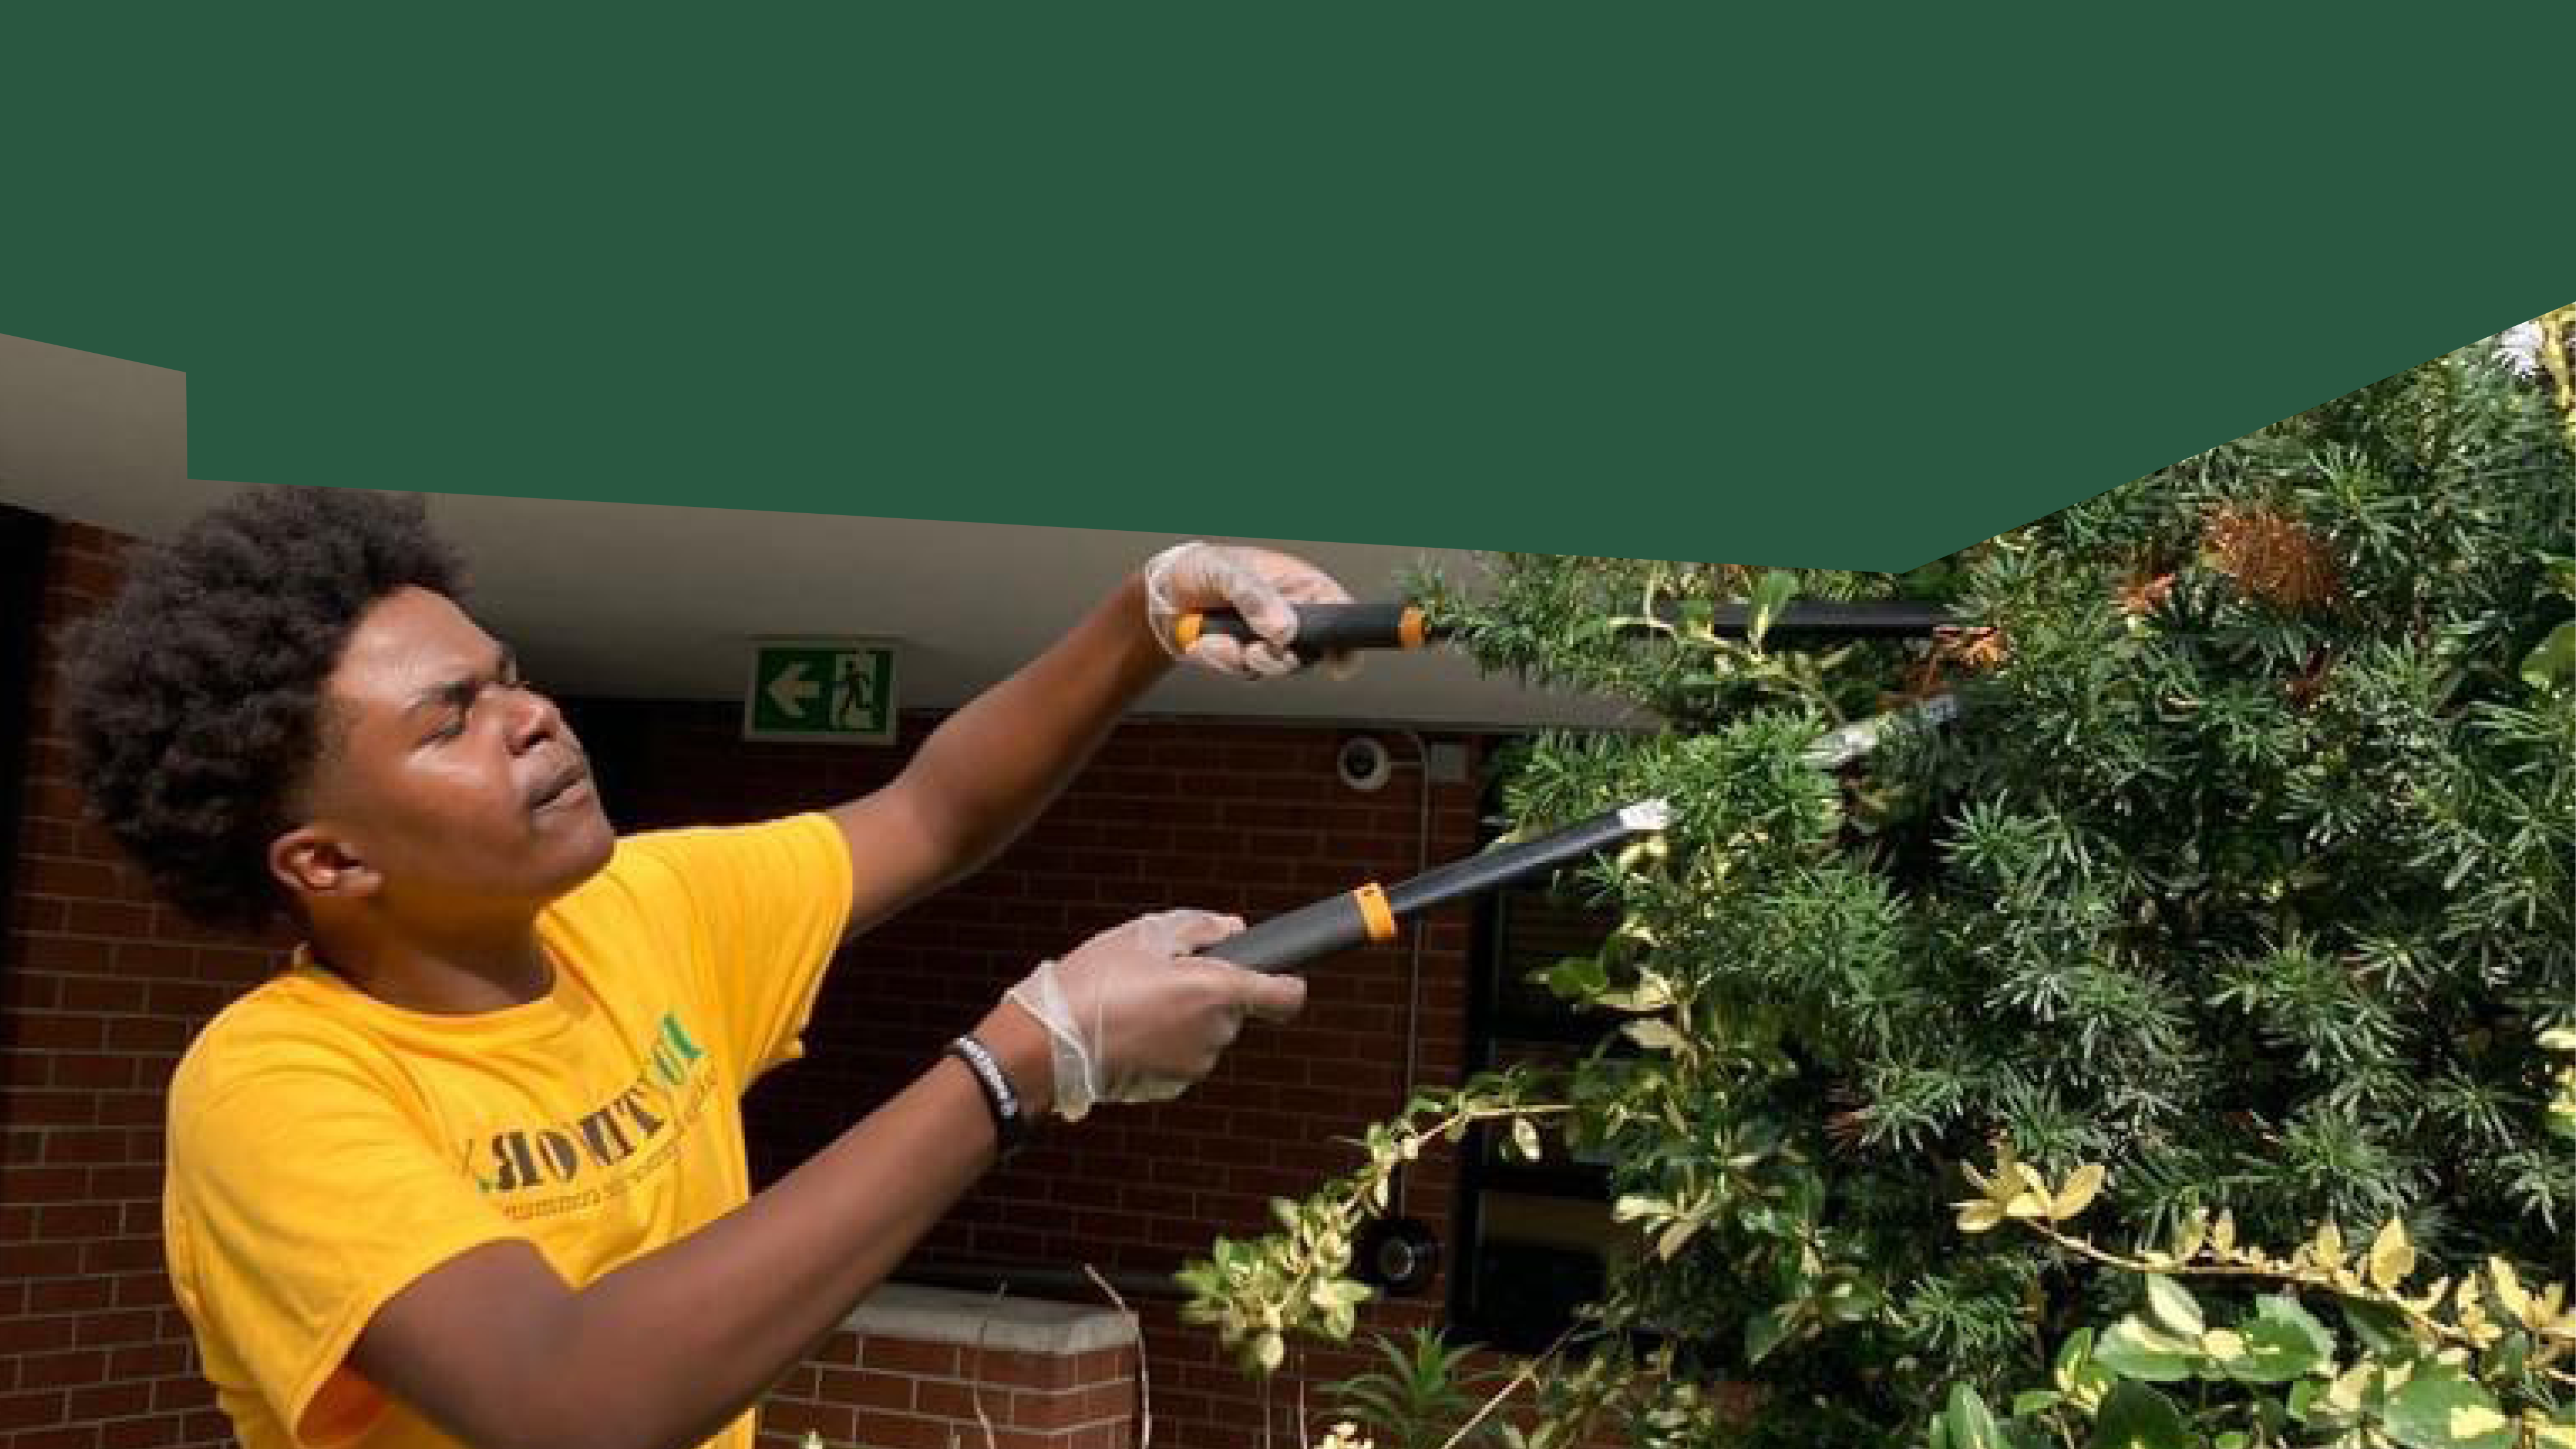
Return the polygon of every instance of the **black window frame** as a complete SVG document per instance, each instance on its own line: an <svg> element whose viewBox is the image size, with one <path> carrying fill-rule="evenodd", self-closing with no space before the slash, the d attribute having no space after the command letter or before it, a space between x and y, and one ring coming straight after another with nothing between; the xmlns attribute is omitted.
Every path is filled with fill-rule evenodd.
<svg viewBox="0 0 2576 1449"><path fill-rule="evenodd" d="M1588 1270L1574 1269L1571 1250L1486 1245L1484 1195L1497 1192L1609 1205L1609 1169L1585 1164L1521 1164L1499 1161L1493 1131L1481 1125L1471 1130L1459 1149L1447 1310L1451 1337L1511 1352L1543 1352L1574 1320L1573 1307L1599 1298L1606 1261L1596 1260ZM1587 1050L1602 1039L1604 1026L1567 1008L1531 1012L1532 993L1507 989L1503 977L1514 903L1543 893L1553 882L1544 880L1485 894L1473 902L1468 959L1463 1062L1469 1074L1493 1069L1502 1059L1502 1046ZM1506 1281L1527 1289L1535 1275L1566 1274L1555 1292L1540 1296L1562 1300L1558 1310L1534 1317L1527 1310L1527 1296L1496 1290ZM1488 781L1479 818L1499 818L1499 779Z"/></svg>

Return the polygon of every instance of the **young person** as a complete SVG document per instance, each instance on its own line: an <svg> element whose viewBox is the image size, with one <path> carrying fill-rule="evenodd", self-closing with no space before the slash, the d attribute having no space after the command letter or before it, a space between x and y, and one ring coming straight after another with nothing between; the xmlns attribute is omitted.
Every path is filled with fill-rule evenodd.
<svg viewBox="0 0 2576 1449"><path fill-rule="evenodd" d="M1285 1020L1301 1007L1304 984L1193 956L1242 923L1195 910L1145 915L1036 966L935 1066L767 1191L749 1193L738 1098L765 1069L793 1057L823 969L842 941L977 866L1022 830L1078 768L1127 705L1169 667L1182 611L1239 608L1263 641L1200 640L1188 657L1247 679L1292 671L1290 602L1348 597L1310 564L1269 551L1188 544L1157 555L1046 652L941 724L894 782L867 797L767 824L613 836L566 722L459 604L460 570L415 501L332 489L274 489L239 496L139 562L122 593L73 645L67 700L80 768L98 814L172 902L207 921L252 926L284 916L304 938L279 973L227 1008L193 1041L170 1086L164 1227L171 1279L222 1405L248 1449L295 1444L570 1449L753 1443L753 1406L1036 1117L1080 1118L1096 1103L1169 1098L1208 1072L1248 1015Z"/></svg>

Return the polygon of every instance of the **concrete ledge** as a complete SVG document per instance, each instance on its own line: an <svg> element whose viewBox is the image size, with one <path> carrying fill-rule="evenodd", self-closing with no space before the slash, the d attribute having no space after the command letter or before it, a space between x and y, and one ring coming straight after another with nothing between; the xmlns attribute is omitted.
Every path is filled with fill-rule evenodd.
<svg viewBox="0 0 2576 1449"><path fill-rule="evenodd" d="M861 1303L844 1319L843 1328L862 1337L891 1338L1058 1356L1067 1356L1132 1345L1138 1339L1133 1321L1108 1305L1087 1306L1013 1296L887 1283Z"/></svg>

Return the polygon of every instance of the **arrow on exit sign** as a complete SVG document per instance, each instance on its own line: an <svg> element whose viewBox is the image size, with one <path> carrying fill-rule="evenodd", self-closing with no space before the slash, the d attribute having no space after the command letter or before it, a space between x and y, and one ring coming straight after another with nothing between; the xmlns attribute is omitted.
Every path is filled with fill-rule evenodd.
<svg viewBox="0 0 2576 1449"><path fill-rule="evenodd" d="M800 659L791 661L771 679L764 692L771 705L781 716L790 719L802 719L808 708L823 692L823 686L807 678L807 661Z"/></svg>
<svg viewBox="0 0 2576 1449"><path fill-rule="evenodd" d="M752 740L891 744L894 737L894 663L891 645L853 640L758 641L744 708L743 738Z"/></svg>

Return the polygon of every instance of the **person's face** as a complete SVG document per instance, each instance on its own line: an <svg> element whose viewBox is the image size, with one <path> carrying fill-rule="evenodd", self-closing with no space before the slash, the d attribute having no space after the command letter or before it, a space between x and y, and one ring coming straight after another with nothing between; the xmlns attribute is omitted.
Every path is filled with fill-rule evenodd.
<svg viewBox="0 0 2576 1449"><path fill-rule="evenodd" d="M323 688L322 746L307 798L307 824L283 838L271 857L290 884L311 894L366 896L397 917L452 911L471 917L535 909L572 888L605 864L615 839L593 790L585 757L553 703L523 685L509 652L444 595L409 587L378 602L362 617ZM310 837L302 853L287 847L300 836Z"/></svg>

